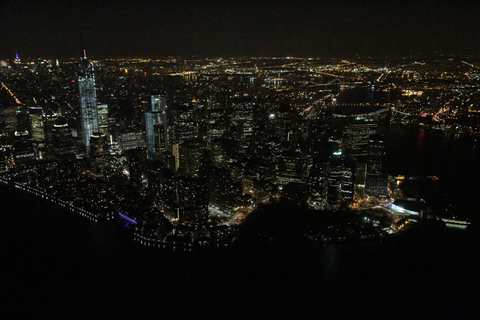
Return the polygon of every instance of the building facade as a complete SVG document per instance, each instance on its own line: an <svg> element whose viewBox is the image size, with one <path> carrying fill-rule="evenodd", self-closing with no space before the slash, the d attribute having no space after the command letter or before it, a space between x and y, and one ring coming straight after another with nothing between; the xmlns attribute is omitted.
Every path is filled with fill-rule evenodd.
<svg viewBox="0 0 480 320"><path fill-rule="evenodd" d="M87 60L86 54L85 53L81 60L78 71L78 77L80 101L80 115L81 119L82 141L85 147L89 148L90 144L90 138L93 133L99 131L97 104L95 85L95 77L93 64Z"/></svg>
<svg viewBox="0 0 480 320"><path fill-rule="evenodd" d="M147 154L147 160L155 160L159 153L159 149L168 150L169 141L168 137L167 116L167 110L166 97L163 95L151 95L151 101L150 110L145 112L145 122Z"/></svg>

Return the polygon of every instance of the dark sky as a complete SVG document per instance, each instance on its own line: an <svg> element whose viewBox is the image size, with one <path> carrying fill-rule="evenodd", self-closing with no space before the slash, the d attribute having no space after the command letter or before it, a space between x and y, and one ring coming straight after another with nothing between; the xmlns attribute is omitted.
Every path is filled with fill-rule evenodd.
<svg viewBox="0 0 480 320"><path fill-rule="evenodd" d="M82 29L88 54L94 58L111 57L128 57L177 55L188 57L193 55L208 56L270 55L283 56L329 56L346 57L356 54L376 56L398 54L429 53L435 51L480 53L480 1L367 1L201 1L99 1L20 1L0 0L0 59L13 58L16 49L22 57L68 58L80 56Z"/></svg>

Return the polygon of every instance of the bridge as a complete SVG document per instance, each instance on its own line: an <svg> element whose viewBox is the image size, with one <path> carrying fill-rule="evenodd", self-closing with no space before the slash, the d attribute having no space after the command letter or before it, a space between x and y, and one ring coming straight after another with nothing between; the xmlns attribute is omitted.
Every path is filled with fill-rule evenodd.
<svg viewBox="0 0 480 320"><path fill-rule="evenodd" d="M308 116L307 117L307 118L314 112L318 112L318 106L321 106L321 110L322 109L328 105L324 102L328 99L333 99L337 96L333 94L329 94L313 102L310 106L300 113L302 115Z"/></svg>
<svg viewBox="0 0 480 320"><path fill-rule="evenodd" d="M184 72L179 72L168 74L171 76L177 76L194 75L198 75L199 73L200 72L192 71L182 71Z"/></svg>
<svg viewBox="0 0 480 320"><path fill-rule="evenodd" d="M322 83L320 84L312 81L308 81L302 84L299 88L305 87L308 86L311 88L314 87L327 86L338 83L342 83L344 82L337 77L336 77L330 81L326 83Z"/></svg>
<svg viewBox="0 0 480 320"><path fill-rule="evenodd" d="M372 104L336 104L334 105L330 105L338 109L352 107L360 108L361 109L365 109L358 112L353 112L348 114L344 114L339 112L333 112L333 116L336 117L341 117L366 116L370 116L379 115L383 113L389 112L393 108L387 104L382 105ZM375 110L370 109L375 107L382 107L381 109Z"/></svg>
<svg viewBox="0 0 480 320"><path fill-rule="evenodd" d="M396 110L396 104L392 103L376 104L363 103L355 104L347 104L325 103L330 98L334 99L336 95L329 94L313 103L300 113L303 116L308 119L316 116L320 112L328 108L333 109L333 117L343 117L345 118L357 116L371 116L380 115L387 112L391 112L407 116L412 116L412 114L402 111ZM343 107L346 112L341 112Z"/></svg>

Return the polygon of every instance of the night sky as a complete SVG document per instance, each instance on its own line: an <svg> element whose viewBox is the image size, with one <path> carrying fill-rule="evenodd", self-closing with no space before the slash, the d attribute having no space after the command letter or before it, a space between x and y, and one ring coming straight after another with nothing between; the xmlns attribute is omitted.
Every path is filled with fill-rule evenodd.
<svg viewBox="0 0 480 320"><path fill-rule="evenodd" d="M205 56L209 57L254 55L285 56L347 57L355 54L377 56L440 52L480 53L480 2L469 1L287 1L159 1L21 1L0 0L0 59L14 58L16 49L21 57L66 58L80 56L82 33L89 55L94 58L119 57Z"/></svg>

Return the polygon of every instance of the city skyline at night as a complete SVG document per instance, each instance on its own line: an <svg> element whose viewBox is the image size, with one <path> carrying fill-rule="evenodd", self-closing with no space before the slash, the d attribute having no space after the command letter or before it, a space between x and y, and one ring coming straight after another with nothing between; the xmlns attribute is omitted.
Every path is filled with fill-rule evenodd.
<svg viewBox="0 0 480 320"><path fill-rule="evenodd" d="M383 136L396 127L467 135L474 143L480 133L478 114L478 71L476 58L431 56L373 60L369 58L341 59L253 57L206 59L112 59L89 61L84 54L78 61L16 59L4 61L2 68L2 149L4 157L4 182L52 199L94 221L114 219L117 215L141 222L135 228L135 240L145 245L161 246L182 243L190 250L192 245L229 245L235 230L260 206L286 201L317 211L348 210L383 210L382 219L366 218L372 228L368 234L356 229L348 238L382 237L402 230L397 225L407 212L422 219L433 218L444 222L457 216L467 226L475 217L457 208L449 212L444 203L438 208L438 179L446 188L445 175L438 171L392 170ZM346 238L340 230L332 237L327 230L318 231L315 242L336 241ZM433 185L424 190L417 190L422 184Z"/></svg>
<svg viewBox="0 0 480 320"><path fill-rule="evenodd" d="M480 229L480 56L477 3L426 0L391 3L376 1L327 1L314 4L306 1L251 2L215 1L141 1L14 2L9 0L0 2L0 284L0 308L7 318L241 319L300 318L473 318L480 315Z"/></svg>

